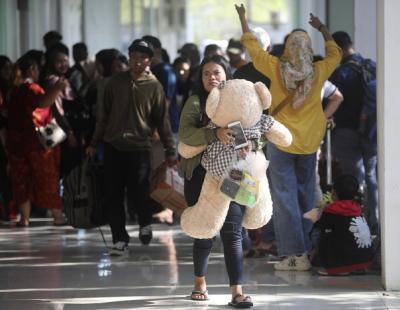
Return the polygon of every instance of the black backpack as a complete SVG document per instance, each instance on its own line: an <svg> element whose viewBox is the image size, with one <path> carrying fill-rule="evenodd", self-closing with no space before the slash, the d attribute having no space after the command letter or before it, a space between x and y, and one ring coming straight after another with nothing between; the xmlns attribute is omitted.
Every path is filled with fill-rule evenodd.
<svg viewBox="0 0 400 310"><path fill-rule="evenodd" d="M362 90L362 106L358 131L363 137L372 141L376 141L377 137L376 95L376 64L373 60L369 59L364 59L360 62L351 60L346 63L350 67L359 74L361 80Z"/></svg>

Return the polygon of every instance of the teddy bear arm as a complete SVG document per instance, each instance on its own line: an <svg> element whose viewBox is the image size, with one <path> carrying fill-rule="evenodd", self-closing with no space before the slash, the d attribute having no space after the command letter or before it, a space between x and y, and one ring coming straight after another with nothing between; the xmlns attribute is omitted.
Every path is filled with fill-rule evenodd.
<svg viewBox="0 0 400 310"><path fill-rule="evenodd" d="M265 135L266 138L273 143L279 146L286 147L290 146L292 142L292 135L288 129L281 123L279 121L275 120L269 131L266 132Z"/></svg>
<svg viewBox="0 0 400 310"><path fill-rule="evenodd" d="M193 146L188 145L182 142L179 142L178 147L178 153L184 158L188 159L193 157L203 152L207 147L207 145Z"/></svg>

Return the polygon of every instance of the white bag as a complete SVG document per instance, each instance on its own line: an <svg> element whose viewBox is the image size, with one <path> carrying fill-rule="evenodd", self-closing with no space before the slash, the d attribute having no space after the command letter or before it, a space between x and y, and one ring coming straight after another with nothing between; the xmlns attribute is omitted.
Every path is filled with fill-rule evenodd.
<svg viewBox="0 0 400 310"><path fill-rule="evenodd" d="M59 125L54 117L53 117L50 122L43 126L41 126L35 127L39 140L43 147L46 149L53 147L65 140L67 136L65 132Z"/></svg>

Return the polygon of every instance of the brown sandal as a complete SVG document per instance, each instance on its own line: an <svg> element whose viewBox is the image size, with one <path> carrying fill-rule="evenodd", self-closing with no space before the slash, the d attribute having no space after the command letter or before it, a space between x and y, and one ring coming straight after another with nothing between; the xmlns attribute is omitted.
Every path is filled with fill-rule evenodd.
<svg viewBox="0 0 400 310"><path fill-rule="evenodd" d="M208 290L193 290L190 296L191 300L198 301L205 301L209 300L208 294Z"/></svg>
<svg viewBox="0 0 400 310"><path fill-rule="evenodd" d="M246 296L241 294L237 294L232 298L231 302L228 303L229 306L236 308L248 308L253 307L253 303L250 296Z"/></svg>

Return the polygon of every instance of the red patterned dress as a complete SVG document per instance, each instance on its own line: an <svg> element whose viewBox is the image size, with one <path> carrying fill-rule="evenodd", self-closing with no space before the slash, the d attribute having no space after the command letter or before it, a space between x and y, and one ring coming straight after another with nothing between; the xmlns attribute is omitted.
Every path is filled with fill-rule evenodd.
<svg viewBox="0 0 400 310"><path fill-rule="evenodd" d="M12 92L9 104L7 104L8 116L8 125L6 145L10 165L14 199L17 204L23 203L29 200L41 208L54 209L60 209L62 205L59 188L59 176L60 154L59 146L45 150L40 143L36 134L32 119L32 112L37 108L44 91L39 85L27 79L23 84L18 87Z"/></svg>

